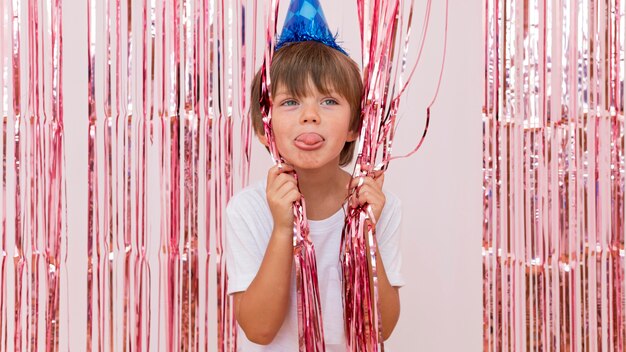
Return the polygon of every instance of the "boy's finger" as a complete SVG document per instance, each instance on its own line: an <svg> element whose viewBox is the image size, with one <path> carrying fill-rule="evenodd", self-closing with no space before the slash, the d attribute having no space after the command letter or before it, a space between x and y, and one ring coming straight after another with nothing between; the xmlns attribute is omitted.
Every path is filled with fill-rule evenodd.
<svg viewBox="0 0 626 352"><path fill-rule="evenodd" d="M383 175L384 175L384 171L382 170L376 170L372 172L372 176L374 180L376 180Z"/></svg>
<svg viewBox="0 0 626 352"><path fill-rule="evenodd" d="M296 201L301 199L301 194L296 190L291 190L286 194L285 194L283 198L288 201L292 203Z"/></svg>
<svg viewBox="0 0 626 352"><path fill-rule="evenodd" d="M277 164L278 169L282 172L289 172L294 171L294 168L290 165L286 163L279 163L281 164Z"/></svg>
<svg viewBox="0 0 626 352"><path fill-rule="evenodd" d="M269 183L273 182L275 178L279 175L283 173L289 173L293 171L294 171L293 167L287 164L282 163L284 164L279 164L275 165L269 169L268 174L268 183Z"/></svg>
<svg viewBox="0 0 626 352"><path fill-rule="evenodd" d="M358 188L357 189L357 195L359 198L363 197L366 192L367 192L371 193L374 188L371 184L365 184Z"/></svg>
<svg viewBox="0 0 626 352"><path fill-rule="evenodd" d="M365 201L371 203L378 203L382 201L383 199L382 195L380 191L372 187L364 187L359 190L359 191L357 195L357 199Z"/></svg>
<svg viewBox="0 0 626 352"><path fill-rule="evenodd" d="M367 177L361 176L362 177L353 178L350 184L350 189L357 187L361 187L365 185L372 185L376 184L381 185L383 184L377 182L383 182L381 181L375 180L371 177Z"/></svg>
<svg viewBox="0 0 626 352"><path fill-rule="evenodd" d="M275 178L277 179L292 180L295 182L296 181L295 177L292 173L286 172L280 172Z"/></svg>
<svg viewBox="0 0 626 352"><path fill-rule="evenodd" d="M280 173L282 174L277 175L270 185L268 189L268 190L271 189L275 191L279 190L281 188L286 184L292 184L292 188L293 187L297 188L297 182L293 176L293 175L285 173Z"/></svg>
<svg viewBox="0 0 626 352"><path fill-rule="evenodd" d="M277 195L281 198L286 194L293 190L298 191L298 189L295 183L287 181L277 187L276 191Z"/></svg>
<svg viewBox="0 0 626 352"><path fill-rule="evenodd" d="M384 178L385 176L384 172L380 171L380 174L375 177L374 180L378 185L382 188L382 187L384 183Z"/></svg>
<svg viewBox="0 0 626 352"><path fill-rule="evenodd" d="M362 185L366 182L366 177L360 176L362 177L357 177L352 179L350 183L350 189L361 186Z"/></svg>
<svg viewBox="0 0 626 352"><path fill-rule="evenodd" d="M268 183L271 183L277 176L281 172L278 166L279 165L273 165L268 171Z"/></svg>
<svg viewBox="0 0 626 352"><path fill-rule="evenodd" d="M385 199L384 193L382 191L378 186L370 184L366 184L361 187L357 189L356 195L355 195L357 199L367 201L371 203L384 203Z"/></svg>

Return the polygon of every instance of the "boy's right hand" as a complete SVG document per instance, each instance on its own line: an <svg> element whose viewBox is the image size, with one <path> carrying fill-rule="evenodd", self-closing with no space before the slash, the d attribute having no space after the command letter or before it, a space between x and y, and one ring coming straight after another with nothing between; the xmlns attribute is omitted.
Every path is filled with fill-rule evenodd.
<svg viewBox="0 0 626 352"><path fill-rule="evenodd" d="M290 166L283 163L280 169L277 164L268 171L266 191L267 200L272 214L275 229L282 229L291 233L293 226L294 219L293 210L293 203L302 197L298 189L296 180L292 173L295 170Z"/></svg>

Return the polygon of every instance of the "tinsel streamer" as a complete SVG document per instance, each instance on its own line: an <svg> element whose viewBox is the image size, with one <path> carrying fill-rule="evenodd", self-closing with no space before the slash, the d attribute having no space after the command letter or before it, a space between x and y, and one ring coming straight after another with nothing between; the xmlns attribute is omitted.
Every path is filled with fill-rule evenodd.
<svg viewBox="0 0 626 352"><path fill-rule="evenodd" d="M167 153L168 149L167 142L168 129L169 109L167 90L167 69L168 63L166 54L169 42L170 35L168 35L167 24L168 23L167 10L169 6L167 2L161 2L160 15L161 24L156 27L161 29L159 33L160 39L160 48L161 52L160 59L159 81L160 85L159 89L158 100L159 106L158 111L160 131L159 137L159 182L161 190L169 190L169 178L167 172L168 157ZM171 219L171 213L168 207L169 203L170 195L169 191L160 191L160 219L159 226L160 230L159 263L159 268L158 323L157 330L164 333L166 350L170 351L170 330L171 322L166 320L170 317L169 300L163 294L169 293L167 283L168 283L169 263L165 255L169 252L169 238ZM159 346L162 346L163 338L158 338ZM165 329L163 330L161 322L165 320Z"/></svg>
<svg viewBox="0 0 626 352"><path fill-rule="evenodd" d="M2 238L0 245L0 332L0 350L7 351L7 333L8 329L7 310L7 217L7 132L9 117L9 71L8 56L6 52L7 46L11 41L7 39L7 33L9 28L8 6L8 2L3 2L0 6L0 95L2 98L0 102L1 109L0 114L2 117L2 138L1 142L2 156L2 187L0 191L1 225L0 229Z"/></svg>
<svg viewBox="0 0 626 352"><path fill-rule="evenodd" d="M139 265L136 269L140 287L138 291L140 299L137 305L138 314L141 318L141 327L140 331L143 341L141 345L145 351L151 351L151 331L152 315L151 304L152 300L151 285L152 279L148 248L151 244L150 237L150 199L148 170L150 166L149 159L149 149L154 143L154 129L155 83L156 29L156 4L155 0L146 1L143 4L143 50L142 85L143 99L141 125L139 129L143 143L140 154L140 186L141 190L139 195L141 204L141 228L138 257Z"/></svg>
<svg viewBox="0 0 626 352"><path fill-rule="evenodd" d="M121 271L123 263L126 259L125 233L126 231L124 206L125 206L123 190L125 186L124 180L125 170L119 156L124 154L123 132L119 131L123 128L125 118L122 106L123 102L122 95L123 76L122 71L122 0L115 0L114 12L115 16L115 120L115 127L109 148L112 152L113 163L111 171L115 179L112 191L114 195L114 234L110 235L115 245L109 249L110 268L109 273L111 279L109 291L110 295L109 300L112 304L109 313L112 325L114 321L123 328L115 334L113 330L109 332L114 343L110 348L117 349L124 349L128 346L123 343L126 339L126 329L125 324L126 314L122 309L126 308L125 291L126 284L125 271ZM115 342L115 335L123 337ZM114 285L115 280L121 281ZM120 302L116 305L112 305L116 302ZM119 259L115 254L119 254Z"/></svg>
<svg viewBox="0 0 626 352"><path fill-rule="evenodd" d="M152 84L148 74L150 64L148 52L150 48L149 42L150 28L148 24L148 13L149 9L148 0L143 0L141 6L142 13L141 30L141 56L142 60L140 85L136 84L136 89L142 93L136 93L135 99L141 97L141 111L137 122L135 134L136 155L135 182L135 247L134 270L134 304L136 336L135 348L139 351L150 351L150 336L149 332L150 324L150 268L147 259L148 203L147 173L148 169L147 156L147 150L149 146L149 134L148 125L151 119L150 113L153 101L152 96L149 94Z"/></svg>
<svg viewBox="0 0 626 352"><path fill-rule="evenodd" d="M216 171L213 183L213 194L215 214L216 219L215 224L215 257L217 277L216 287L217 303L217 347L220 352L227 349L228 337L228 325L226 321L227 317L229 299L225 293L227 289L226 284L225 262L222 257L223 250L222 225L220 209L224 204L224 198L223 187L224 178L221 172L224 171L224 146L222 137L224 133L224 122L226 118L224 95L222 85L225 80L225 58L226 54L225 45L225 35L224 31L225 17L224 0L217 0L216 19L217 23L215 39L216 41L216 73L217 85L215 86L217 93L216 117L217 119L214 132L215 139L213 148L214 158L212 165Z"/></svg>
<svg viewBox="0 0 626 352"><path fill-rule="evenodd" d="M23 274L25 262L25 253L22 222L23 215L22 204L22 191L21 186L22 182L21 159L22 140L21 125L21 71L20 67L21 59L21 42L20 38L21 18L21 0L12 0L12 57L13 79L13 111L14 159L15 189L14 199L15 219L14 235L15 241L14 270L14 278L15 282L14 291L15 302L14 317L14 323L13 346L14 350L18 352L22 350L22 302Z"/></svg>
<svg viewBox="0 0 626 352"><path fill-rule="evenodd" d="M415 147L411 151L404 155L391 157L391 143L384 143L387 145L383 150L383 160L389 160L378 165L377 169L385 170L388 166L389 162L396 159L407 158L416 153L420 148L425 140L427 134L430 121L432 107L436 103L443 77L447 54L449 15L449 0L445 1L445 22L444 29L443 50L440 69L435 90L431 99L426 109L426 120L422 135ZM394 86L394 91L398 91L397 95L393 96L390 103L391 108L388 114L390 120L395 121L398 111L400 100L403 96L414 73L420 60L428 30L428 25L430 16L431 0L427 4L425 25L422 30L422 38L420 47L416 61L406 81L403 86L401 73L398 85ZM395 123L393 121L388 133L387 141L393 140L397 128L393 127ZM404 63L406 60L408 41L405 45ZM403 66L402 72L405 71Z"/></svg>
<svg viewBox="0 0 626 352"><path fill-rule="evenodd" d="M402 97L406 90L420 60L429 24L431 1L427 1L421 40L416 59L405 81L404 76L407 66L414 2L410 4L405 28L405 13L401 2L357 1L360 24L364 79L363 114L363 119L353 177L375 176L387 169L392 158L391 149L395 133L396 118ZM382 322L379 304L378 290L376 224L369 205L365 205L349 209L342 236L342 251L344 318L347 346L348 351L373 351L384 350L382 335ZM436 100L443 73L447 43L448 2L446 1L445 24L441 69L433 98L427 108L426 125L416 148L403 157L407 157L416 152L422 144L427 132L431 108Z"/></svg>
<svg viewBox="0 0 626 352"><path fill-rule="evenodd" d="M185 0L183 6L184 15L183 24L183 30L184 92L184 110L185 114L184 127L184 207L183 211L184 223L184 228L182 268L182 314L181 349L186 351L191 350L196 351L199 346L199 332L198 305L199 301L198 272L198 188L199 121L197 98L197 87L198 81L196 45L197 45L198 2L194 0Z"/></svg>
<svg viewBox="0 0 626 352"><path fill-rule="evenodd" d="M182 336L180 334L181 323L179 313L181 308L177 305L180 301L178 280L180 253L179 249L180 231L180 165L179 154L180 108L178 92L180 79L179 75L180 69L180 6L179 0L173 0L170 14L172 21L171 44L173 49L173 53L169 63L170 71L169 118L170 145L169 154L169 187L170 191L169 198L169 228L166 258L168 263L167 274L167 346L167 351L174 351L180 348Z"/></svg>
<svg viewBox="0 0 626 352"><path fill-rule="evenodd" d="M156 59L157 61L157 7L156 0L150 0L150 20L149 25L150 55L144 59L150 62L149 88L145 88L145 91L150 91L145 95L149 96L152 101L149 111L146 112L149 118L150 126L150 143L154 144L154 127L155 107L159 101L155 95L156 89L159 82L156 76L157 64ZM146 46L147 44L148 38L146 38ZM147 22L145 26L148 26Z"/></svg>
<svg viewBox="0 0 626 352"><path fill-rule="evenodd" d="M169 2L160 2L160 22L157 27L160 31L160 55L159 85L158 101L159 105L158 113L160 130L159 137L159 184L161 189L160 196L160 203L159 222L160 236L158 256L159 268L158 320L157 329L161 335L158 340L160 346L164 346L167 352L170 347L170 330L171 322L167 320L170 316L169 301L166 295L169 291L168 282L169 262L166 256L169 251L169 239L171 219L171 213L168 207L170 198L169 185L169 177L167 172L168 158L168 147L167 142L170 111L169 106L167 86L169 72L168 67L167 52L170 36L167 29Z"/></svg>
<svg viewBox="0 0 626 352"><path fill-rule="evenodd" d="M39 193L37 180L41 179L39 159L41 151L39 144L42 137L40 99L39 89L40 85L39 74L39 47L38 43L39 21L38 3L29 0L28 5L28 60L29 64L28 75L29 79L28 90L28 105L27 110L28 118L26 132L26 163L25 173L27 177L26 195L28 206L25 233L28 233L31 248L30 265L30 281L27 287L27 312L26 335L29 341L28 350L36 350L38 345L39 299L39 272L41 253L38 243L39 238L38 229ZM27 263L27 272L29 267Z"/></svg>
<svg viewBox="0 0 626 352"><path fill-rule="evenodd" d="M293 250L296 278L296 295L298 311L298 327L299 351L325 351L322 315L316 264L315 253L313 244L309 237L309 227L306 212L305 200L301 199L293 204L294 221L293 236ZM284 161L278 151L273 135L271 113L271 81L270 68L275 45L274 40L276 36L276 20L280 1L274 0L269 3L266 24L266 38L267 43L262 68L261 98L260 105L263 118L265 135L267 139L271 156L275 164L281 166Z"/></svg>
<svg viewBox="0 0 626 352"><path fill-rule="evenodd" d="M126 38L126 59L124 63L126 70L126 75L121 77L126 84L125 99L122 100L123 104L122 120L123 128L122 139L123 137L122 166L123 173L122 180L122 221L123 227L122 234L122 240L124 251L123 263L124 268L123 291L123 340L122 345L126 349L131 349L133 345L137 342L133 333L133 327L132 284L132 278L131 274L133 265L133 248L132 233L133 229L132 188L131 190L133 170L132 164L133 128L133 84L134 80L133 69L134 62L133 29L133 14L132 1L128 0L126 4L126 15L127 19Z"/></svg>
<svg viewBox="0 0 626 352"><path fill-rule="evenodd" d="M100 260L101 254L99 245L100 241L98 185L98 160L96 152L97 144L97 118L95 88L96 84L95 75L96 24L96 0L88 0L87 25L88 29L87 34L88 48L87 52L88 66L88 177L88 189L87 195L88 199L87 251L87 314L86 318L87 326L86 352L95 348L98 351L102 351L101 320ZM97 329L94 342L94 324Z"/></svg>
<svg viewBox="0 0 626 352"><path fill-rule="evenodd" d="M251 16L247 17L247 11L246 0L239 0L238 7L240 11L236 25L237 31L237 52L236 57L240 59L239 68L239 96L238 115L242 117L241 122L241 133L240 137L241 145L240 165L241 185L243 187L249 183L251 150L252 144L252 121L248 116L250 108L249 93L249 78L255 74L254 69L256 69L256 44L257 36L253 33L247 45L247 18L252 20L251 28L256 29L257 25L258 5L256 1L252 2ZM247 58L251 58L251 62L247 62Z"/></svg>
<svg viewBox="0 0 626 352"><path fill-rule="evenodd" d="M169 257L170 249L170 238L172 231L172 194L170 186L171 181L168 169L170 162L169 149L170 123L173 112L171 108L171 99L169 95L169 87L173 82L171 75L172 56L167 55L168 50L173 51L173 36L169 30L168 23L173 24L171 15L173 6L171 2L163 2L161 12L162 21L160 26L162 35L161 72L161 84L159 98L161 102L160 121L161 130L160 137L160 185L162 190L161 194L160 215L160 229L159 274L159 322L158 331L164 331L165 350L170 352L174 346L173 335L175 324L170 297L170 277L171 269ZM161 323L163 322L164 330Z"/></svg>
<svg viewBox="0 0 626 352"><path fill-rule="evenodd" d="M117 249L116 235L119 229L117 225L117 190L115 162L117 134L113 127L113 104L112 100L115 96L116 105L119 103L119 76L118 72L119 64L118 58L119 46L118 36L113 33L112 25L111 10L112 3L117 14L117 0L105 0L104 19L105 50L104 71L104 89L103 93L104 109L103 119L104 147L104 168L103 177L104 181L103 202L103 226L102 249L104 254L98 262L102 267L101 278L102 282L99 286L102 301L99 322L99 342L102 346L101 350L113 351L115 347L114 321L116 316L114 312L115 302L115 260ZM115 64L116 76L113 78L113 48L115 48L116 59ZM116 47L112 47L112 36L116 39ZM119 120L119 109L116 108L116 121ZM115 92L113 87L115 81Z"/></svg>
<svg viewBox="0 0 626 352"><path fill-rule="evenodd" d="M234 34L233 5L236 1L217 0L217 38L216 43L217 65L216 69L217 77L216 93L218 98L216 115L218 119L215 144L218 148L214 151L216 158L213 167L215 177L214 182L214 205L216 224L215 228L217 280L217 297L218 311L217 327L218 351L233 351L236 347L236 339L237 327L234 313L232 296L228 295L228 270L223 255L224 251L225 233L224 229L222 211L234 193L233 154L233 81L234 67L233 54Z"/></svg>
<svg viewBox="0 0 626 352"><path fill-rule="evenodd" d="M373 218L370 207L366 204L362 207L351 208L347 215L342 237L341 257L343 276L344 319L346 338L347 351L383 351L382 326L378 295L377 268L377 245L375 235L375 225L377 219ZM358 2L364 66L364 93L362 115L363 119L359 141L358 154L353 177L373 176L373 168L376 164L377 150L392 125L385 123L388 96L391 86L390 77L392 70L398 21L402 13L399 0L386 3L375 1L370 4Z"/></svg>
<svg viewBox="0 0 626 352"><path fill-rule="evenodd" d="M214 193L211 185L214 180L213 173L214 156L213 147L213 128L215 119L214 100L213 94L214 88L215 28L216 24L214 18L215 14L214 1L205 1L203 4L203 37L204 39L202 47L203 53L202 63L203 101L204 135L205 158L204 162L205 166L204 188L205 190L205 249L207 256L204 264L207 269L205 272L204 285L205 302L204 330L205 338L203 347L205 352L209 350L209 314L208 310L209 302L209 291L210 283L209 268L211 257L211 240L212 196ZM221 314L218 310L218 315Z"/></svg>
<svg viewBox="0 0 626 352"><path fill-rule="evenodd" d="M47 230L43 240L46 250L47 281L45 286L48 294L46 306L46 350L51 351L58 351L60 326L61 268L67 257L62 257L62 243L64 239L67 244L67 235L63 225L67 222L65 210L67 204L65 189L64 169L65 165L64 136L63 79L63 53L62 46L63 28L62 5L61 0L49 0L51 23L51 50L52 66L50 70L51 76L51 89L49 98L52 104L52 119L50 129L50 139L49 156L43 158L50 160L50 164L45 167L49 174L49 187L46 193L47 198L44 202L47 206L45 218Z"/></svg>
<svg viewBox="0 0 626 352"><path fill-rule="evenodd" d="M626 302L624 274L624 75L624 24L626 3L622 0L564 2L553 0L511 1L486 0L484 10L485 69L483 119L483 211L483 348L486 352L519 350L624 351L626 343Z"/></svg>

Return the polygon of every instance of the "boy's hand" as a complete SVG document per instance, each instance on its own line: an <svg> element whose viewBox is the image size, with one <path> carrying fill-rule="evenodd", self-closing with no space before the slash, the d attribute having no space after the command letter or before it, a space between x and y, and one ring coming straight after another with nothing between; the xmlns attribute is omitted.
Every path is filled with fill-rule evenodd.
<svg viewBox="0 0 626 352"><path fill-rule="evenodd" d="M281 169L277 165L271 168L268 172L266 191L267 199L273 219L275 228L288 230L290 234L293 227L294 218L293 213L293 203L302 197L298 189L296 180L291 172L295 169L283 163Z"/></svg>
<svg viewBox="0 0 626 352"><path fill-rule="evenodd" d="M374 173L374 177L361 177L353 178L350 184L350 190L356 187L356 190L350 199L350 204L354 207L363 205L367 203L371 206L373 214L377 222L380 218L381 214L386 201L386 198L382 190L382 188L384 181L384 173L380 172Z"/></svg>

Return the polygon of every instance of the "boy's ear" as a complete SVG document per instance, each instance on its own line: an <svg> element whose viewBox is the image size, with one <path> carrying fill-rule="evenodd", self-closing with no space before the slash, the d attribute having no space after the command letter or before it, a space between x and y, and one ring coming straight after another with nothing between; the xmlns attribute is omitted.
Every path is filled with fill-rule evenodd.
<svg viewBox="0 0 626 352"><path fill-rule="evenodd" d="M347 137L347 142L351 142L355 141L358 137L359 136L359 132L351 131L349 131Z"/></svg>
<svg viewBox="0 0 626 352"><path fill-rule="evenodd" d="M265 134L256 133L256 135L259 140L265 147L269 147L269 144L266 136L265 135Z"/></svg>

